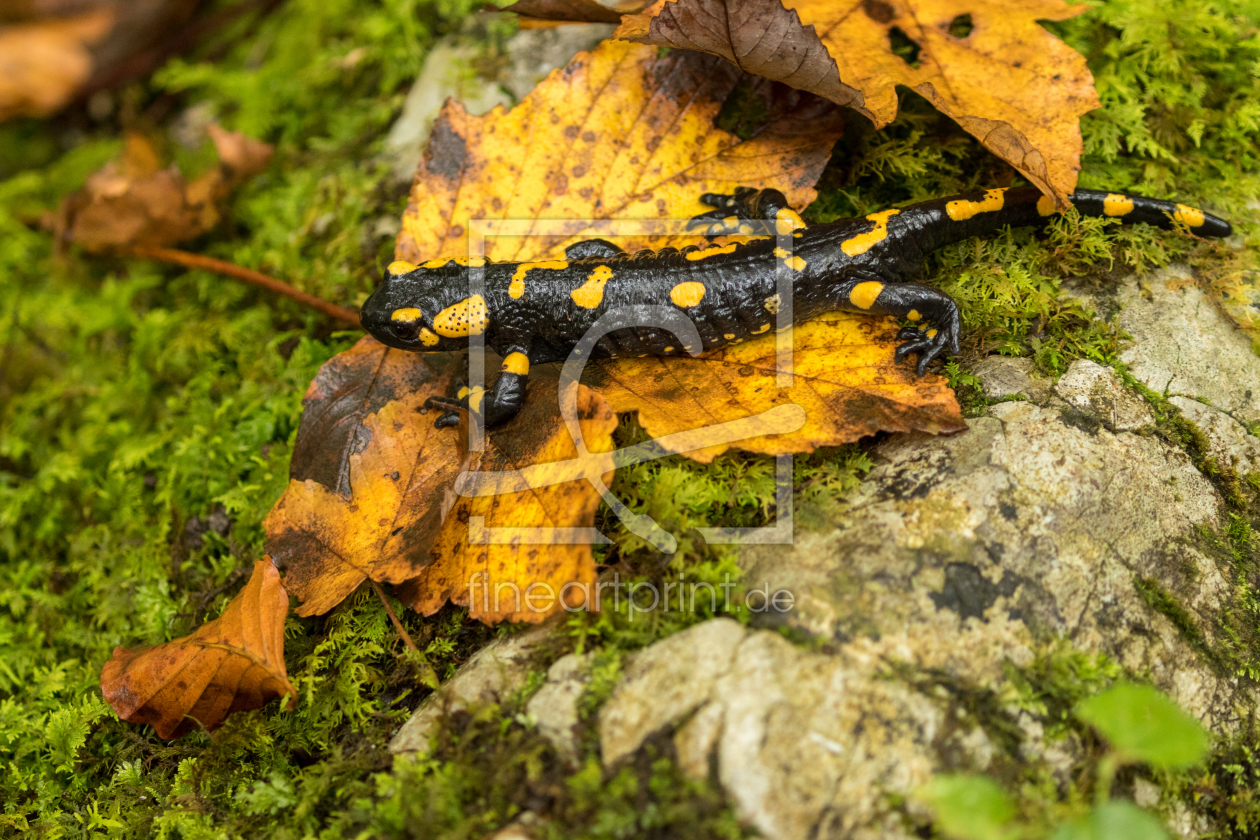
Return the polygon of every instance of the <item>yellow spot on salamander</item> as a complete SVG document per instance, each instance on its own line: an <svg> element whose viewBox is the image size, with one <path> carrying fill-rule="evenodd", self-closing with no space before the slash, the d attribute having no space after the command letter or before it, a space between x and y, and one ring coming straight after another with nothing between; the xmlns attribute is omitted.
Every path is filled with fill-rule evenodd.
<svg viewBox="0 0 1260 840"><path fill-rule="evenodd" d="M777 212L775 221L777 234L786 235L795 231L805 228L806 225L797 212L789 208L783 208Z"/></svg>
<svg viewBox="0 0 1260 840"><path fill-rule="evenodd" d="M790 256L788 251L783 248L775 248L773 253L775 257L784 260L784 264L791 269L798 272L803 271L807 264L805 260L798 256Z"/></svg>
<svg viewBox="0 0 1260 840"><path fill-rule="evenodd" d="M937 329L933 328L926 331L926 336L930 339L935 338L938 332Z"/></svg>
<svg viewBox="0 0 1260 840"><path fill-rule="evenodd" d="M1043 195L1039 197L1036 207L1039 216L1044 217L1056 214L1058 210L1057 206L1054 200L1048 196Z"/></svg>
<svg viewBox="0 0 1260 840"><path fill-rule="evenodd" d="M685 258L690 261L697 261L724 254L732 253L736 250L737 244L730 244L723 246L715 246L687 253Z"/></svg>
<svg viewBox="0 0 1260 840"><path fill-rule="evenodd" d="M670 297L674 304L682 308L694 307L700 303L707 291L702 283L691 281L676 284L670 291Z"/></svg>
<svg viewBox="0 0 1260 840"><path fill-rule="evenodd" d="M527 262L519 264L510 281L508 289L509 296L513 299L519 299L524 293L526 276L528 272L535 269L554 270L560 270L568 268L569 264L567 260L548 260L550 261Z"/></svg>
<svg viewBox="0 0 1260 840"><path fill-rule="evenodd" d="M751 225L747 224L740 224L738 228L738 232L742 235L746 236L750 236L754 234L754 229Z"/></svg>
<svg viewBox="0 0 1260 840"><path fill-rule="evenodd" d="M390 263L386 271L393 276L409 273L415 270L417 266L407 261L397 260Z"/></svg>
<svg viewBox="0 0 1260 840"><path fill-rule="evenodd" d="M739 223L739 217L734 215L723 218L723 224L728 227L738 227Z"/></svg>
<svg viewBox="0 0 1260 840"><path fill-rule="evenodd" d="M414 308L401 308L393 311L391 315L391 321L396 322L413 323L421 319L422 313L420 309Z"/></svg>
<svg viewBox="0 0 1260 840"><path fill-rule="evenodd" d="M483 333L489 321L485 300L479 295L473 295L441 311L433 320L433 329L440 335L448 337L464 337Z"/></svg>
<svg viewBox="0 0 1260 840"><path fill-rule="evenodd" d="M420 266L426 269L432 269L441 268L453 263L458 266L469 267L484 267L488 261L483 257L472 257L470 258L438 258L427 261Z"/></svg>
<svg viewBox="0 0 1260 840"><path fill-rule="evenodd" d="M587 309L595 309L602 303L605 284L613 275L612 269L606 265L600 265L594 269L584 284L571 292L570 296L577 306Z"/></svg>
<svg viewBox="0 0 1260 840"><path fill-rule="evenodd" d="M729 341L735 339L735 334L724 334L724 339Z"/></svg>
<svg viewBox="0 0 1260 840"><path fill-rule="evenodd" d="M1199 209L1180 204L1176 204L1173 216L1175 220L1183 223L1191 227L1197 227L1203 225L1205 221L1205 212Z"/></svg>
<svg viewBox="0 0 1260 840"><path fill-rule="evenodd" d="M921 314L917 310L913 309L907 313L907 319L914 322L921 320Z"/></svg>
<svg viewBox="0 0 1260 840"><path fill-rule="evenodd" d="M485 389L479 386L476 388L472 389L468 395L468 403L470 410L477 413L481 413L481 408L485 393Z"/></svg>
<svg viewBox="0 0 1260 840"><path fill-rule="evenodd" d="M873 228L868 232L857 235L843 242L841 248L847 256L854 256L864 254L874 246L887 238L887 225L890 218L900 212L897 208L866 215L866 219L875 223Z"/></svg>
<svg viewBox="0 0 1260 840"><path fill-rule="evenodd" d="M751 331L751 334L761 334L765 332L770 329L770 324L766 323L756 329Z"/></svg>
<svg viewBox="0 0 1260 840"><path fill-rule="evenodd" d="M470 390L467 386L463 386L459 388L456 394L456 398L461 400L468 396Z"/></svg>
<svg viewBox="0 0 1260 840"><path fill-rule="evenodd" d="M501 370L504 372L519 375L527 375L529 371L529 360L526 354L519 352L512 352L504 359Z"/></svg>
<svg viewBox="0 0 1260 840"><path fill-rule="evenodd" d="M427 346L432 346L436 345L440 342L440 338L435 334L426 328L421 328L419 335L422 343Z"/></svg>
<svg viewBox="0 0 1260 840"><path fill-rule="evenodd" d="M1131 198L1121 194L1109 194L1104 198L1103 207L1103 211L1106 216L1123 216L1133 211L1134 204Z"/></svg>
<svg viewBox="0 0 1260 840"><path fill-rule="evenodd" d="M953 221L960 221L967 220L981 213L993 212L1003 209L1005 189L987 189L984 197L981 201L957 200L946 202L946 213Z"/></svg>
<svg viewBox="0 0 1260 840"><path fill-rule="evenodd" d="M664 348L664 352L666 353L670 353L674 351L676 349L672 346L668 346Z"/></svg>
<svg viewBox="0 0 1260 840"><path fill-rule="evenodd" d="M878 281L865 281L854 286L849 295L850 302L857 308L865 310L872 306L884 288L884 284Z"/></svg>
<svg viewBox="0 0 1260 840"><path fill-rule="evenodd" d="M771 314L777 314L781 306L781 297L778 293L765 299L764 304L764 308Z"/></svg>

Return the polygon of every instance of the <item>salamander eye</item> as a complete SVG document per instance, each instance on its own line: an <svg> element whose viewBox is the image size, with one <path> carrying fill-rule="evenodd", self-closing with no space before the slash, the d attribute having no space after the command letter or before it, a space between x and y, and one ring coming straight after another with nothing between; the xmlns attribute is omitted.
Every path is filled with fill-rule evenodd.
<svg viewBox="0 0 1260 840"><path fill-rule="evenodd" d="M391 329L394 334L401 339L408 340L415 340L419 333L422 315L421 310L414 308L402 308L394 311L391 316Z"/></svg>

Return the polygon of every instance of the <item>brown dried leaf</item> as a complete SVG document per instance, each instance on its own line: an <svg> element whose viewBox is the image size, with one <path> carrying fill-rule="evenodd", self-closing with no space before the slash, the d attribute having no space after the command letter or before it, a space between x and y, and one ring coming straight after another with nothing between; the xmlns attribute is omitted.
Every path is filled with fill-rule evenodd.
<svg viewBox="0 0 1260 840"><path fill-rule="evenodd" d="M793 345L792 384L784 389L777 386L776 335L772 334L695 357L657 357L591 362L583 381L608 401L616 412L638 411L641 426L667 448L704 464L731 448L765 454L812 452L819 447L841 445L881 431L948 433L966 428L953 392L942 377L932 374L916 380L912 366L894 362L897 326L892 318L877 319L853 313L833 312L794 328L788 337ZM765 434L727 443L718 425L752 417L787 404L803 407L803 425L793 431ZM694 432L672 440L668 436L683 432Z"/></svg>
<svg viewBox="0 0 1260 840"><path fill-rule="evenodd" d="M290 485L265 521L269 552L285 571L288 589L303 601L299 615L320 614L332 608L366 579L407 585L402 588L404 600L429 615L449 599L468 606L468 578L479 570L491 573L496 581L515 582L522 592L536 580L559 589L570 581L593 581L594 561L589 546L469 545L469 517L484 516L486 527L590 528L600 496L586 482L536 485L533 490L491 497L459 498L452 491L461 463L470 471L501 470L573 458L577 450L557 412L557 381L544 375L531 379L526 407L514 421L490 431L486 450L471 456L461 448L464 432L433 429L433 414L420 409L429 395L446 393L458 365L453 358L394 351L368 337L324 365L308 391L292 463ZM616 418L603 401L583 389L579 397L580 428L591 452L608 451ZM557 602L540 614L520 604L503 601L500 610L471 608L474 616L490 624L505 619L537 621L561 606Z"/></svg>
<svg viewBox="0 0 1260 840"><path fill-rule="evenodd" d="M553 376L531 376L528 401L518 417L489 432L486 449L471 459L471 471L482 474L521 471L518 485L512 475L487 483L498 491L494 496L457 496L432 552L435 562L419 576L398 589L401 598L423 614L431 615L448 602L469 608L471 616L484 622L515 621L538 622L567 605L573 609L585 603L595 579L595 563L588 539L565 542L558 530L592 528L601 497L593 485L579 477L599 464L605 486L613 480L612 462L599 459L580 460L578 447L558 415L558 380ZM612 433L618 424L616 414L599 395L582 385L569 385L578 389L575 396L580 435L590 453L607 453L613 450ZM543 542L547 529L559 542Z"/></svg>
<svg viewBox="0 0 1260 840"><path fill-rule="evenodd" d="M191 634L157 646L130 650L115 647L112 659L103 666L100 679L102 692L119 717L133 723L153 725L161 738L177 738L200 726L213 732L230 713L260 708L274 698L289 695L291 705L297 694L287 677L283 655L285 618L288 612L288 596L270 559L257 562L249 582L216 619L205 624Z"/></svg>
<svg viewBox="0 0 1260 840"><path fill-rule="evenodd" d="M1043 28L1037 21L1069 19L1089 8L1056 0L811 0L660 0L644 12L626 18L615 36L643 43L694 49L728 58L748 71L797 86L859 110L881 127L892 121L897 114L897 85L903 85L921 94L1066 209L1066 200L1076 186L1081 154L1080 116L1100 105L1084 58ZM916 66L892 51L894 36L907 38L919 47ZM964 38L950 34L951 23L968 15L973 28Z"/></svg>
<svg viewBox="0 0 1260 840"><path fill-rule="evenodd" d="M659 56L654 48L609 40L591 53L580 53L566 68L555 71L510 112L498 108L481 117L469 116L457 102L448 102L435 125L426 155L418 170L396 249L396 259L420 262L437 257L468 256L468 220L548 220L686 219L709 209L698 200L703 192L730 192L737 186L780 188L794 206L806 206L817 195L813 187L843 126L838 110L823 100L787 91L775 101L770 121L746 142L716 127L713 122L724 100L742 78L738 70L722 60L682 51ZM491 236L485 240L485 256L495 260L527 260L562 251L565 242L590 237L581 223L566 235ZM695 237L618 237L618 244L629 250L695 241Z"/></svg>
<svg viewBox="0 0 1260 840"><path fill-rule="evenodd" d="M221 218L219 205L232 189L265 169L272 153L272 146L213 125L209 130L222 164L188 184L175 166L160 169L160 161L151 143L140 134L129 135L122 159L107 164L87 179L84 189L65 197L54 222L59 242L72 241L91 253L119 251L138 246L165 246L193 238L213 228Z"/></svg>
<svg viewBox="0 0 1260 840"><path fill-rule="evenodd" d="M592 0L520 0L498 11L511 12L527 18L553 22L585 22L618 23L622 15L630 9L619 10ZM640 8L647 4L635 4Z"/></svg>
<svg viewBox="0 0 1260 840"><path fill-rule="evenodd" d="M178 49L190 47L192 39L179 29L196 9L198 0L20 0L0 5L0 122L18 115L46 116L94 90L108 89L144 74Z"/></svg>
<svg viewBox="0 0 1260 840"><path fill-rule="evenodd" d="M99 8L72 17L33 21L0 27L0 122L19 115L40 116L52 113L67 103L92 74L91 46L106 36L114 25L115 15L111 8Z"/></svg>
<svg viewBox="0 0 1260 840"><path fill-rule="evenodd" d="M369 336L325 364L308 388L290 471L290 485L265 520L268 552L285 572L288 589L302 601L298 615L322 614L336 605L368 578L396 584L414 577L431 562L429 551L441 526L441 501L457 473L460 457L453 432L433 429L434 415L422 409L428 396L445 395L459 363L450 357L415 354L388 348Z"/></svg>

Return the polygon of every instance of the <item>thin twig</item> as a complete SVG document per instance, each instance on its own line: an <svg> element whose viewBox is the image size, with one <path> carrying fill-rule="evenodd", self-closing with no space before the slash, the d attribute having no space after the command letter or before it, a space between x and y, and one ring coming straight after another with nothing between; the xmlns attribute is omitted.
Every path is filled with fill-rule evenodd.
<svg viewBox="0 0 1260 840"><path fill-rule="evenodd" d="M139 245L133 248L131 252L140 257L159 260L215 272L282 295L334 318L360 327L359 315L353 311L301 291L281 281L256 271L228 262L181 250L152 246Z"/></svg>
<svg viewBox="0 0 1260 840"><path fill-rule="evenodd" d="M375 580L368 579L382 603L389 617L395 626L405 644L415 653L420 654L420 651L399 619L392 608L383 589Z"/></svg>

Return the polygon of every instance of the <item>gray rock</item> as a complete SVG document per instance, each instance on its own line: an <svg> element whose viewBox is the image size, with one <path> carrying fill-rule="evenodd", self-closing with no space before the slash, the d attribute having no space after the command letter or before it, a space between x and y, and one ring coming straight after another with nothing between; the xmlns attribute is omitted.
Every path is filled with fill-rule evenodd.
<svg viewBox="0 0 1260 840"><path fill-rule="evenodd" d="M1224 411L1183 396L1170 397L1170 402L1179 408L1184 416L1196 425L1208 438L1211 456L1222 466L1231 467L1240 475L1260 471L1260 439L1250 433L1242 423Z"/></svg>
<svg viewBox="0 0 1260 840"><path fill-rule="evenodd" d="M426 698L390 742L389 748L392 753L424 753L428 751L430 738L436 727L444 717L479 703L501 703L523 686L540 653L540 648L551 640L556 624L545 623L501 640L496 641L476 653L458 672L455 676Z"/></svg>
<svg viewBox="0 0 1260 840"><path fill-rule="evenodd" d="M1144 399L1125 388L1113 370L1085 358L1072 363L1067 371L1054 386L1055 393L1073 407L1092 414L1111 431L1132 431L1147 426L1153 426L1155 421L1153 413Z"/></svg>
<svg viewBox="0 0 1260 840"><path fill-rule="evenodd" d="M556 661L548 670L546 683L531 697L526 706L526 712L535 722L540 733L551 742L562 759L573 768L578 764L578 746L575 728L578 722L579 712L578 703L589 681L590 656L569 654Z"/></svg>
<svg viewBox="0 0 1260 840"><path fill-rule="evenodd" d="M537 29L521 29L506 44L507 61L498 75L498 80L519 102L552 71L567 64L578 52L594 49L600 42L610 37L616 28L616 24L585 23Z"/></svg>
<svg viewBox="0 0 1260 840"><path fill-rule="evenodd" d="M483 114L497 105L510 105L513 99L496 81L490 81L478 76L473 64L482 51L479 45L461 44L450 37L435 45L426 58L420 74L405 100L402 114L391 128L385 142L385 153L392 163L395 175L399 180L410 182L414 175L434 122L447 99L452 98L460 102L470 114Z"/></svg>
<svg viewBox="0 0 1260 840"><path fill-rule="evenodd" d="M1178 267L1155 273L1140 283L1129 281L1119 285L1117 299L1121 307L1118 324L1134 337L1134 344L1120 356L1139 380L1157 392L1199 397L1247 422L1260 421L1260 359L1251 348L1251 341L1226 318L1198 288L1188 284L1188 272Z"/></svg>
<svg viewBox="0 0 1260 840"><path fill-rule="evenodd" d="M1005 707L1018 744L1002 745L944 687L972 686L1006 696L1009 666L1028 666L1039 653L1064 642L1076 651L1105 653L1135 674L1148 678L1219 736L1233 733L1260 696L1253 687L1213 669L1166 616L1149 608L1138 586L1156 585L1175 597L1212 647L1220 641L1213 619L1232 596L1231 584L1214 561L1195 548L1195 525L1219 526L1226 503L1185 454L1156 435L1136 432L1155 422L1145 402L1125 389L1111 369L1078 361L1043 400L996 403L964 433L944 438L915 435L894 436L873 447L874 468L828 532L799 533L792 547L746 547L741 557L747 582L796 594L789 624L830 641L826 653L803 650L774 633L713 620L639 652L600 717L601 746L608 765L624 760L652 734L671 734L681 768L695 777L716 779L742 817L769 839L910 837L903 815L890 806L938 772L984 772L1000 753L1044 768L1063 785L1072 784L1085 748L1075 737L1048 741L1042 719L1016 706ZM1221 452L1252 464L1254 440L1229 414L1177 397L1176 404L1206 431ZM1251 399L1237 373L1252 363L1233 354L1196 356L1192 381L1237 406ZM1001 360L983 369L981 377L990 396L1030 393L1030 367ZM1209 347L1234 341L1234 329L1211 312L1188 311L1191 292L1167 293ZM1206 830L1202 817L1144 787L1137 793L1184 837ZM1179 363L1142 350L1147 370L1179 368Z"/></svg>
<svg viewBox="0 0 1260 840"><path fill-rule="evenodd" d="M1049 393L1049 384L1044 378L1034 375L1034 363L1030 358L1016 357L990 356L980 361L973 369L972 373L979 378L985 395L991 399L1000 399L1013 396L1023 396L1034 402L1041 403Z"/></svg>
<svg viewBox="0 0 1260 840"><path fill-rule="evenodd" d="M702 623L655 644L630 658L622 681L601 711L599 718L600 743L604 762L613 765L638 748L646 737L671 725L703 704L707 698L706 692L716 677L728 667L733 651L746 631L737 623L727 618Z"/></svg>

